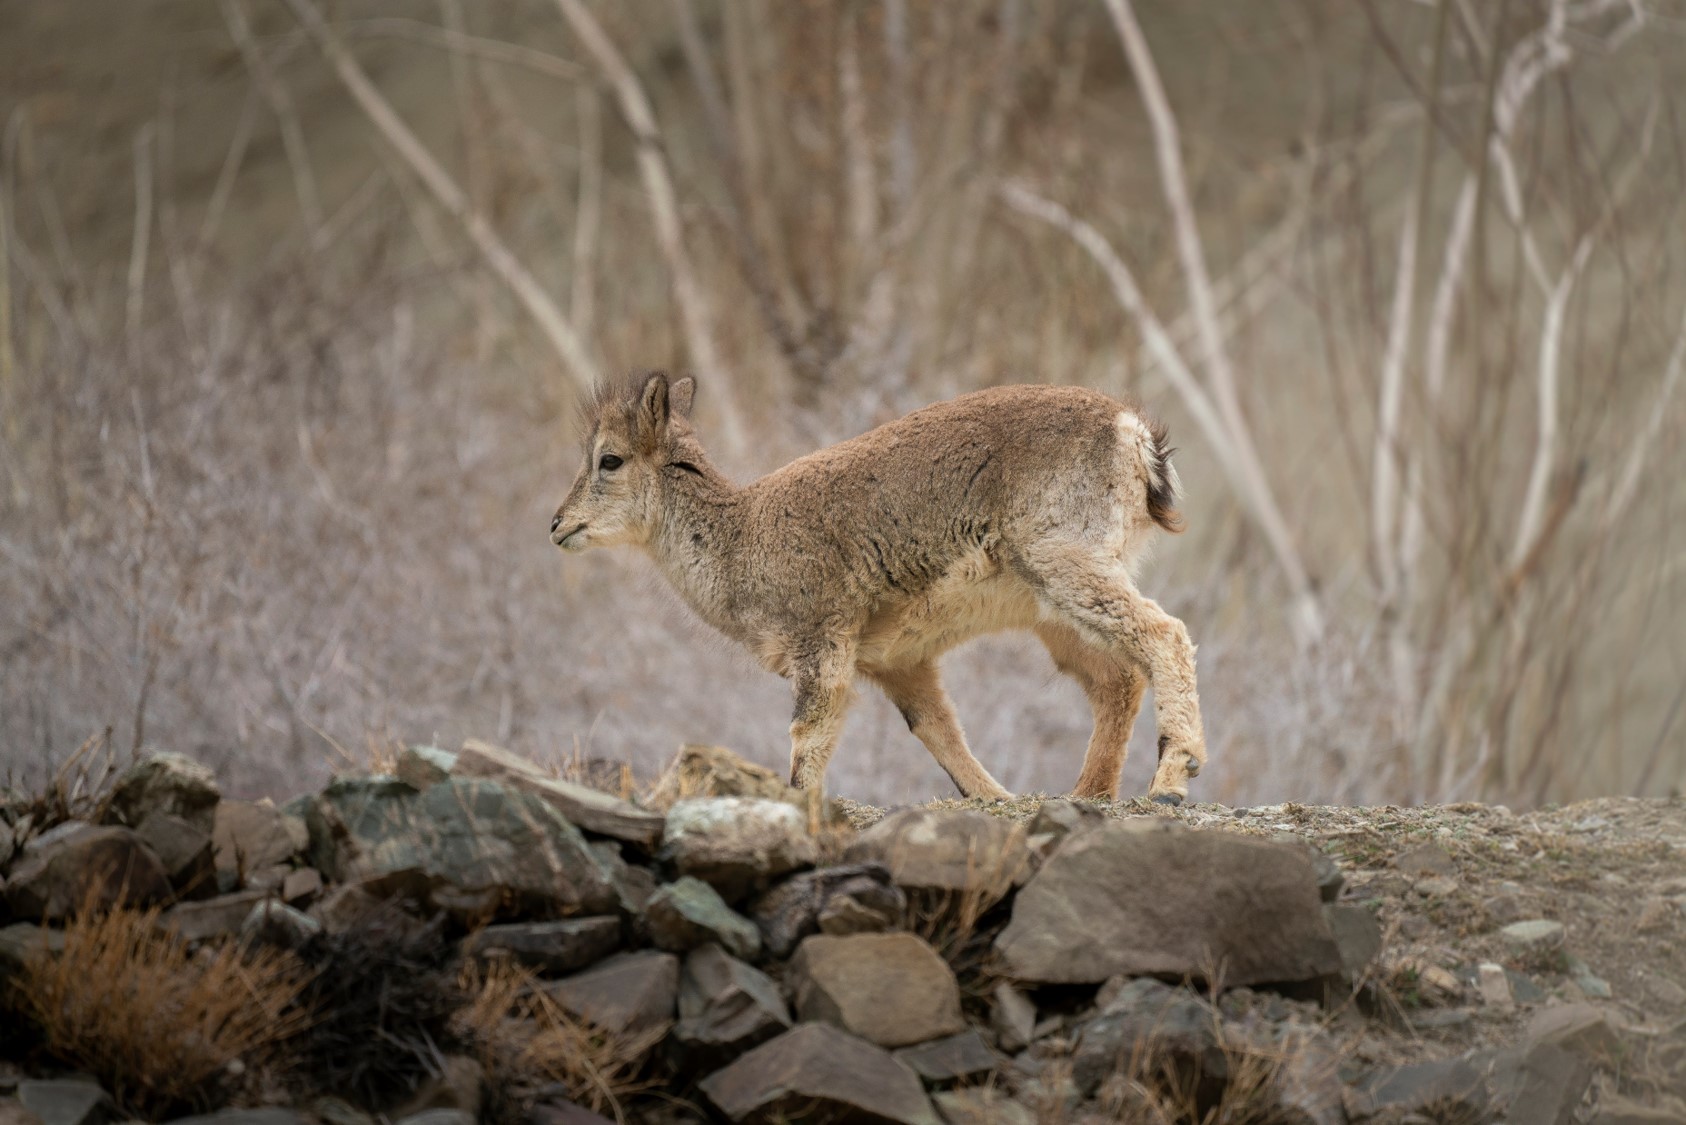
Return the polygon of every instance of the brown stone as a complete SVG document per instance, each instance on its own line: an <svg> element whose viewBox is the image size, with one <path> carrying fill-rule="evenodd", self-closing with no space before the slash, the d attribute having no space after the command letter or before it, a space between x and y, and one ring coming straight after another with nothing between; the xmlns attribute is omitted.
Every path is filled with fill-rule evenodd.
<svg viewBox="0 0 1686 1125"><path fill-rule="evenodd" d="M672 1022L676 1009L680 962L676 956L665 952L645 951L617 956L589 970L546 986L547 993L567 1012L613 1034L640 1033L664 1026Z"/></svg>
<svg viewBox="0 0 1686 1125"><path fill-rule="evenodd" d="M804 939L788 967L787 981L793 992L795 1009L802 1020L824 1020L883 1047L901 1047L964 1031L958 987L953 971L929 945L911 933L899 932L842 936L817 935Z"/></svg>
<svg viewBox="0 0 1686 1125"><path fill-rule="evenodd" d="M96 827L78 823L68 831L32 841L10 870L6 887L7 903L14 918L34 921L63 919L86 904L99 911L118 906L143 906L170 900L172 893L168 875L160 861L133 830L121 827Z"/></svg>
<svg viewBox="0 0 1686 1125"><path fill-rule="evenodd" d="M202 898L217 894L218 886L213 858L212 838L209 833L170 813L156 811L147 815L136 830L142 840L160 860L174 889L183 897Z"/></svg>
<svg viewBox="0 0 1686 1125"><path fill-rule="evenodd" d="M898 1125L938 1125L938 1119L916 1073L882 1049L825 1023L804 1023L745 1054L734 1063L702 1080L699 1088L726 1117L735 1122L771 1122L799 1118L805 1121L850 1122L889 1122Z"/></svg>
<svg viewBox="0 0 1686 1125"><path fill-rule="evenodd" d="M514 923L488 926L470 935L462 944L463 953L487 960L503 958L543 973L559 974L581 969L611 955L620 944L622 926L619 916L610 915L566 919L548 922Z"/></svg>
<svg viewBox="0 0 1686 1125"><path fill-rule="evenodd" d="M185 941L194 942L237 934L255 906L270 897L264 891L243 891L202 901L183 903L166 910L159 920L159 926L173 931Z"/></svg>
<svg viewBox="0 0 1686 1125"><path fill-rule="evenodd" d="M1030 856L1022 826L978 810L910 808L893 812L860 834L848 847L845 858L854 862L878 862L887 866L896 885L913 890L980 894L988 903L1000 899L1029 866Z"/></svg>
<svg viewBox="0 0 1686 1125"><path fill-rule="evenodd" d="M267 800L257 801L228 800L220 802L216 808L212 838L219 881L226 890L238 889L241 875L288 862L304 851L310 841L303 818L284 813Z"/></svg>
<svg viewBox="0 0 1686 1125"><path fill-rule="evenodd" d="M220 800L220 791L213 774L207 767L182 755L168 752L159 752L148 755L124 772L115 784L107 802L108 822L136 828L150 813L161 812L178 817L206 833L212 832L216 807Z"/></svg>
<svg viewBox="0 0 1686 1125"><path fill-rule="evenodd" d="M1010 922L995 942L1008 977L1036 983L1099 983L1114 975L1203 978L1216 968L1226 986L1322 980L1342 971L1341 953L1325 920L1315 872L1303 848L1217 831L1190 830L1171 820L1113 821L1069 838L1015 897Z"/></svg>

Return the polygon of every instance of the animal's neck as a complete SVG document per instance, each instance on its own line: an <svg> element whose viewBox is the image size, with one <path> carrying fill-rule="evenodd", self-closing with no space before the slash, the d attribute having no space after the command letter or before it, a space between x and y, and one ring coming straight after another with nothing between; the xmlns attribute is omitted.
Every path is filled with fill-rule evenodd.
<svg viewBox="0 0 1686 1125"><path fill-rule="evenodd" d="M649 544L649 552L677 592L706 621L730 635L737 636L734 617L736 560L744 537L744 491L705 463L697 466L697 472L669 468L661 520Z"/></svg>

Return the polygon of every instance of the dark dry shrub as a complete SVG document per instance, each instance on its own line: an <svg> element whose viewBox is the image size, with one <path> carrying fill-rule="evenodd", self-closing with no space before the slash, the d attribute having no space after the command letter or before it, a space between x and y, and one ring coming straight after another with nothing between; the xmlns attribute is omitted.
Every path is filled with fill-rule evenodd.
<svg viewBox="0 0 1686 1125"><path fill-rule="evenodd" d="M40 1047L56 1061L94 1075L127 1113L152 1120L215 1108L239 1089L244 1077L288 1066L287 1044L307 1023L307 1013L296 1003L306 975L294 957L282 951L249 951L230 945L191 952L173 932L158 926L159 910L117 909L101 913L84 907L64 926L62 951L55 956L45 948L30 958L9 990L7 1002L37 1034Z"/></svg>
<svg viewBox="0 0 1686 1125"><path fill-rule="evenodd" d="M298 1064L295 1084L343 1097L367 1108L382 1109L407 1096L436 1069L438 1057L457 1044L449 1023L466 998L455 983L452 948L442 934L442 919L420 926L396 905L386 904L366 914L350 930L318 934L300 948L298 957L313 974L300 1001L313 1014L310 1024L291 1046Z"/></svg>

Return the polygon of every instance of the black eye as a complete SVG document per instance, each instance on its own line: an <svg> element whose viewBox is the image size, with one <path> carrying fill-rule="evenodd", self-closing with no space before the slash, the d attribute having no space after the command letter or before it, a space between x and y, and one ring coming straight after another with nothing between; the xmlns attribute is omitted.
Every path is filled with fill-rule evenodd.
<svg viewBox="0 0 1686 1125"><path fill-rule="evenodd" d="M623 463L621 458L612 454L603 454L599 461L599 469L606 472L618 469Z"/></svg>

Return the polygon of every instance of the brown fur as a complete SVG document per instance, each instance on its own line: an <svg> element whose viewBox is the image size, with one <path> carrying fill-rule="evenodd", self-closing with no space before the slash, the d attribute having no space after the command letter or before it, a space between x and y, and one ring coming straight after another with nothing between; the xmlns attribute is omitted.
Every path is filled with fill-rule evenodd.
<svg viewBox="0 0 1686 1125"><path fill-rule="evenodd" d="M688 420L694 382L656 373L601 387L590 408L585 464L552 524L552 541L568 549L629 543L647 551L698 616L750 649L767 668L792 680L797 700L791 730L793 784L820 784L858 674L882 688L961 790L970 795L1006 795L968 749L935 665L942 652L984 632L1034 629L1062 669L1082 684L1097 718L1077 793L1113 796L1128 736L1147 683L1154 685L1159 727L1168 744L1150 793L1177 800L1206 759L1187 630L1137 591L1128 570L1157 529L1178 530L1177 484L1164 429L1122 403L1082 387L1025 386L989 389L926 407L851 440L808 455L744 487L736 486L712 468ZM601 468L605 457L622 459L614 470Z"/></svg>

